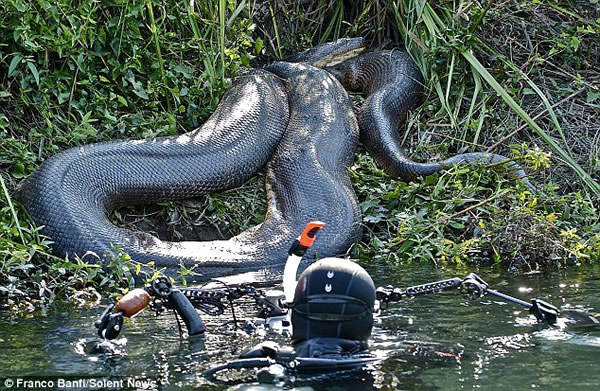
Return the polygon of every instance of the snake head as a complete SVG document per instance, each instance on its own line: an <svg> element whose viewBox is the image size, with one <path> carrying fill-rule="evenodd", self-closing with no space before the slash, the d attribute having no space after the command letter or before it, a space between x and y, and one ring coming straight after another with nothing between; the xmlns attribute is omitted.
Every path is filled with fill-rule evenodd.
<svg viewBox="0 0 600 391"><path fill-rule="evenodd" d="M341 38L336 41L321 44L309 49L291 56L284 58L283 61L288 62L302 62L307 63L316 67L322 68L335 65L355 56L362 52L365 48L365 40L361 37L355 38Z"/></svg>

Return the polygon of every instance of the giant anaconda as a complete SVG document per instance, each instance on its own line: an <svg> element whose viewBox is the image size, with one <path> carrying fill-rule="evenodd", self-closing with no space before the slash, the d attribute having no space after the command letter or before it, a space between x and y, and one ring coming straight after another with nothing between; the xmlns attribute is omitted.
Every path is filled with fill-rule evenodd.
<svg viewBox="0 0 600 391"><path fill-rule="evenodd" d="M199 129L178 136L136 141L115 141L72 148L50 158L19 186L17 194L43 232L54 241L53 250L59 256L81 256L90 250L103 257L118 247L140 262L154 261L157 267L197 266L196 271L206 277L281 265L285 262L290 244L309 220L322 220L328 223L309 255L332 256L343 254L361 236L361 220L357 202L348 174L359 135L369 151L390 174L408 180L440 170L447 164L482 159L494 161L506 159L496 155L470 154L460 155L439 164L421 164L409 160L401 149L397 129L398 124L421 100L422 80L420 72L406 53L396 50L371 52L348 60L325 70L309 65L324 57L322 50L345 52L362 45L362 40L343 40L302 53L287 61L275 63L261 70L253 70L237 78L210 119ZM165 242L151 235L113 226L108 217L116 208L129 204L183 199L238 186L258 171L266 163L268 210L263 223L229 240L198 242ZM367 99L358 116L358 123L347 94L339 81L347 88L365 92Z"/></svg>

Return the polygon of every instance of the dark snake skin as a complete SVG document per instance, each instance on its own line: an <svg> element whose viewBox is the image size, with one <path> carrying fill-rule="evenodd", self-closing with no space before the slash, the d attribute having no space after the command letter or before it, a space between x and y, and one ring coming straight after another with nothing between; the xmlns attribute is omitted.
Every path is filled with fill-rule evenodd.
<svg viewBox="0 0 600 391"><path fill-rule="evenodd" d="M526 178L527 174L516 164L504 156L490 153L467 153L456 155L438 163L418 163L408 158L401 145L401 136L397 129L399 124L405 119L409 111L418 106L422 100L423 86L423 78L418 68L407 53L399 50L378 51L355 57L327 69L331 73L337 77L347 90L362 92L366 99L358 113L358 119L360 130L360 140L379 165L391 176L400 178L406 181L413 181L419 177L430 175L451 166L464 164L479 165L502 163L535 193L539 192Z"/></svg>
<svg viewBox="0 0 600 391"><path fill-rule="evenodd" d="M409 180L441 170L446 165L466 161L506 159L497 155L465 154L432 164L415 163L406 157L401 147L397 129L399 122L421 101L422 79L417 68L407 54L399 51L384 51L368 53L323 70L301 62L320 64L325 57L335 57L337 47L342 52L354 51L364 45L361 39L346 39L337 43L322 45L288 59L238 77L210 119L201 128L179 136L135 141L117 141L72 148L50 158L19 186L17 194L43 232L54 241L53 250L59 256L82 256L91 250L107 263L116 246L129 254L133 260L145 263L153 260L157 267L175 271L181 263L208 277L283 265L290 245L310 219L328 222L307 258L342 255L361 237L361 219L357 201L348 176L359 135L369 151L389 174ZM229 240L200 242L166 242L148 234L115 227L108 218L115 209L124 205L190 198L240 185L266 164L268 211L263 223ZM349 89L361 91L368 97L356 120L346 92L336 77Z"/></svg>
<svg viewBox="0 0 600 391"><path fill-rule="evenodd" d="M53 250L59 256L84 255L89 249L101 257L114 251L113 244L129 254L132 259L144 263L154 260L156 267L177 268L181 263L189 267L199 265L197 271L206 277L281 265L285 262L290 244L309 220L323 220L328 222L312 252L324 256L343 254L360 236L360 216L357 201L347 174L358 138L358 127L346 92L328 72L303 64L277 63L269 67L269 71L255 71L238 78L210 119L199 129L179 136L137 141L117 141L72 148L50 158L19 187L17 194L38 225L44 225L43 233L54 241ZM188 198L241 185L267 162L267 182L268 212L263 223L229 240L200 242L164 242L148 234L116 227L109 220L110 213L122 205Z"/></svg>

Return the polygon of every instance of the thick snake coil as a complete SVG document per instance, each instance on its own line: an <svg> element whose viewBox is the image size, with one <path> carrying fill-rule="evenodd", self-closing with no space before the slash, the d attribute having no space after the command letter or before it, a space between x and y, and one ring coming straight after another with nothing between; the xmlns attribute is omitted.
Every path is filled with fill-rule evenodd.
<svg viewBox="0 0 600 391"><path fill-rule="evenodd" d="M357 201L348 176L361 125L361 139L375 159L392 175L409 180L441 170L446 165L464 161L473 162L482 158L493 161L506 159L496 155L467 154L449 159L439 164L420 164L407 159L400 146L397 124L420 100L422 80L418 69L405 53L398 51L375 52L350 59L326 71L298 61L317 63L311 56L324 57L320 50L341 47L346 52L362 45L362 40L344 40L321 46L290 59L238 77L210 119L201 128L179 136L136 141L117 141L72 148L50 158L19 186L17 194L43 232L54 241L53 250L59 256L82 256L90 250L105 260L118 248L140 262L154 261L157 267L171 268L198 266L196 271L207 277L283 265L290 244L310 219L328 222L308 256L336 256L344 253L361 235L361 220ZM253 175L266 163L268 210L263 223L229 240L202 242L166 242L148 234L116 227L109 221L110 213L123 205L189 198L238 186ZM335 76L349 89L364 91L368 99L358 115L358 124L346 92Z"/></svg>
<svg viewBox="0 0 600 391"><path fill-rule="evenodd" d="M138 141L117 141L72 148L50 158L19 187L18 195L38 225L44 226L43 233L54 241L53 250L57 255L84 255L89 249L101 257L114 252L113 245L128 253L134 260L142 262L154 261L157 267L199 266L197 271L206 277L279 265L285 262L290 244L309 220L326 220L328 225L320 234L313 250L322 255L339 255L360 238L360 217L357 202L347 174L358 138L358 128L347 94L338 82L325 71L304 64L275 63L266 71L254 71L237 79L209 120L201 128L180 136ZM267 184L268 212L263 223L229 240L200 242L165 242L147 234L116 227L109 220L110 213L122 205L188 198L241 185L267 162Z"/></svg>

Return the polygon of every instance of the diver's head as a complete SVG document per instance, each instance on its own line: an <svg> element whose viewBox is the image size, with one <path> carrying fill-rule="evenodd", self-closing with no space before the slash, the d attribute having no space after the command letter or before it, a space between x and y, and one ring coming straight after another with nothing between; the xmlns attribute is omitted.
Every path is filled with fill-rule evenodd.
<svg viewBox="0 0 600 391"><path fill-rule="evenodd" d="M369 274L359 265L349 260L338 258L324 258L308 267L301 275L296 286L291 319L292 325L292 338L294 343L317 337L325 337L349 339L366 341L370 336L373 324L373 313L376 294L374 284Z"/></svg>

